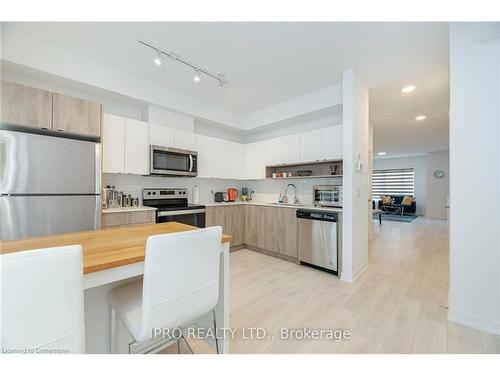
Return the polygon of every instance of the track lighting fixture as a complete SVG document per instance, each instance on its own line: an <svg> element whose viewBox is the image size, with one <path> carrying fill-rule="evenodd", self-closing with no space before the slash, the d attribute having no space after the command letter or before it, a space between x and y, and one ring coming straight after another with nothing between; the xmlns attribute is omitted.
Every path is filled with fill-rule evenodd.
<svg viewBox="0 0 500 375"><path fill-rule="evenodd" d="M170 57L174 61L181 63L195 70L195 74L193 78L195 82L200 82L201 78L199 73L202 73L210 78L217 80L219 88L223 88L228 82L225 78L224 73L217 74L213 73L206 69L185 59L173 52L168 52L164 51L148 42L142 40L138 40L139 43L156 51L157 55L153 60L156 65L159 66L163 65L164 56Z"/></svg>

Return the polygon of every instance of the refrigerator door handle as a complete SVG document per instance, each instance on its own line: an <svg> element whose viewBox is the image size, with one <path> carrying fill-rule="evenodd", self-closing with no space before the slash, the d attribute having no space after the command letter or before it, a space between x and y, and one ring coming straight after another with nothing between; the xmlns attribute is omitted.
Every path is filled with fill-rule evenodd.
<svg viewBox="0 0 500 375"><path fill-rule="evenodd" d="M97 195L95 201L95 211L94 226L94 230L102 229L101 228L101 196L99 195Z"/></svg>
<svg viewBox="0 0 500 375"><path fill-rule="evenodd" d="M95 193L100 195L101 191L101 152L102 148L100 143L96 143L95 146L95 160L94 158L95 164ZM99 210L100 212L100 208L99 206Z"/></svg>

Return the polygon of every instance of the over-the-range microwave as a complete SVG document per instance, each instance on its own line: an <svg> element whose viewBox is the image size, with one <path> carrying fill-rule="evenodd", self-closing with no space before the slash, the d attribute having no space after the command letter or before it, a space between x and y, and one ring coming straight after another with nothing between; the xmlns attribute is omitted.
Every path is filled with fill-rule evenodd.
<svg viewBox="0 0 500 375"><path fill-rule="evenodd" d="M174 176L181 177L197 177L197 163L198 153L194 151L180 149L155 145L150 145L150 175Z"/></svg>

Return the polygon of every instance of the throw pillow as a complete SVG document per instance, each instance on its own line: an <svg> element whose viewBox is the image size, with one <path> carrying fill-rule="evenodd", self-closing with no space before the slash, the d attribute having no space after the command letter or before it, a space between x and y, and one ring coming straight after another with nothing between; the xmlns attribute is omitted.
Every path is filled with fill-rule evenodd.
<svg viewBox="0 0 500 375"><path fill-rule="evenodd" d="M389 196L381 196L381 199L382 205L391 205L392 203L392 198Z"/></svg>
<svg viewBox="0 0 500 375"><path fill-rule="evenodd" d="M401 203L403 205L412 205L413 201L414 203L414 198L409 196L404 196L404 197Z"/></svg>

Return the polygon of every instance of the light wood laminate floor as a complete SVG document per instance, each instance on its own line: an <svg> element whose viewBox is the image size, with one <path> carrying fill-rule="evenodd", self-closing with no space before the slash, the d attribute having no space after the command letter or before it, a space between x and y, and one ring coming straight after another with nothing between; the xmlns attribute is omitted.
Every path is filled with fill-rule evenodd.
<svg viewBox="0 0 500 375"><path fill-rule="evenodd" d="M382 226L374 223L374 237L369 246L369 267L353 284L346 283L329 274L248 250L242 250L232 253L230 259L230 323L233 328L238 328L238 336L231 341L231 353L500 353L500 337L447 321L446 314L448 283L448 246L446 221L418 218L413 223L383 222ZM338 342L324 339L310 340L281 340L278 335L281 328L350 329L352 337ZM268 336L275 339L244 339L242 328L264 327Z"/></svg>

